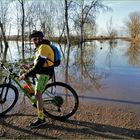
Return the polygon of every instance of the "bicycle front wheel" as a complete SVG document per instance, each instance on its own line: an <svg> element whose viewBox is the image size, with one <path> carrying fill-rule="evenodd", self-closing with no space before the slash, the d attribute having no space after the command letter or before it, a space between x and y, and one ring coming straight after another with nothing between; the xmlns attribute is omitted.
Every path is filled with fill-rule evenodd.
<svg viewBox="0 0 140 140"><path fill-rule="evenodd" d="M12 109L16 103L18 99L18 91L16 87L10 84L1 84L0 87L0 116L3 116L4 115Z"/></svg>
<svg viewBox="0 0 140 140"><path fill-rule="evenodd" d="M77 111L79 104L79 100L77 94L74 89L70 86L64 83L60 82L55 82L47 85L46 88L45 93L44 91L42 98L43 96L44 109L44 113L49 117L58 120L64 120L70 117Z"/></svg>

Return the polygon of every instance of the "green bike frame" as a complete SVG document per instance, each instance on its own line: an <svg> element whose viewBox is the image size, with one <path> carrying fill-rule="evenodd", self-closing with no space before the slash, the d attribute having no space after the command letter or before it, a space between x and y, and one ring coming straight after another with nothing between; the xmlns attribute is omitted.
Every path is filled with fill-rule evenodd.
<svg viewBox="0 0 140 140"><path fill-rule="evenodd" d="M26 96L27 96L33 105L36 104L36 100L37 99L33 98L32 97L23 87L18 78L19 77L17 77L10 73L9 78L9 84L11 84L11 80L13 80L15 82L25 95Z"/></svg>

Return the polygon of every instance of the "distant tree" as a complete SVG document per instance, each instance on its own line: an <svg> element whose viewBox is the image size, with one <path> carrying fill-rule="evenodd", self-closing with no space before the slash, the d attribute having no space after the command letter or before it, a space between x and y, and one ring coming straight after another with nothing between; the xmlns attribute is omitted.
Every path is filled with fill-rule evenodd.
<svg viewBox="0 0 140 140"><path fill-rule="evenodd" d="M83 45L85 38L85 29L86 25L92 25L91 27L94 29L96 19L96 15L97 11L101 10L102 9L108 9L110 8L102 4L101 0L92 0L88 1L84 0L79 0L77 1L73 1L75 10L74 9L75 15L75 25L78 30L79 34L79 47L81 50L81 75L83 75L83 71L84 67L83 68L84 63L84 59L83 61L84 55L84 50Z"/></svg>
<svg viewBox="0 0 140 140"><path fill-rule="evenodd" d="M24 36L25 32L25 0L18 0L19 4L20 2L21 12L21 16L22 14L21 18L22 16L21 21L21 35L22 49L22 59L24 60L25 59L25 55L24 50L25 52L24 46L25 48L24 44L25 38Z"/></svg>
<svg viewBox="0 0 140 140"><path fill-rule="evenodd" d="M4 42L4 52L2 49L3 53L3 59L2 57L3 61L6 61L7 53L9 47L8 42L6 36L6 29L8 28L6 28L8 25L8 16L7 18L8 12L8 7L10 2L8 1L1 0L0 3L0 29L2 40L0 40ZM2 43L1 41L1 45L2 47Z"/></svg>
<svg viewBox="0 0 140 140"><path fill-rule="evenodd" d="M65 0L65 23L66 33L67 47L67 59L66 66L65 77L66 79L65 80L67 84L68 80L68 68L69 64L70 50L71 46L70 39L69 23L68 20L69 22L68 17L69 17L68 10L70 5L72 1L72 0L68 2L68 0Z"/></svg>
<svg viewBox="0 0 140 140"><path fill-rule="evenodd" d="M112 16L109 21L108 23L107 21L107 35L113 38L114 37L116 37L118 33L117 32L117 31L113 26Z"/></svg>
<svg viewBox="0 0 140 140"><path fill-rule="evenodd" d="M93 18L87 17L86 21L83 26L84 39L88 37L90 37L96 34L96 33L95 30L96 32L96 27L95 20L91 19ZM77 19L74 20L74 27L76 30L77 35L80 37L81 35L81 29L80 22L82 21L79 21L80 19L78 16Z"/></svg>
<svg viewBox="0 0 140 140"><path fill-rule="evenodd" d="M18 4L16 0L14 4L13 2L13 6L15 9L14 13L13 11L13 16L15 16L14 21L13 19L13 24L15 28L16 26L16 34L15 32L16 36L16 40L17 48L19 55L21 53L19 45L20 38L21 26L21 20L20 11L19 2Z"/></svg>
<svg viewBox="0 0 140 140"><path fill-rule="evenodd" d="M140 11L138 12L133 12L129 14L129 18L127 22L126 23L127 31L130 36L130 37L135 38L136 38L140 36Z"/></svg>
<svg viewBox="0 0 140 140"><path fill-rule="evenodd" d="M37 7L37 4L33 1L30 1L30 3L26 3L26 9L25 24L25 30L27 42L29 40L30 51L30 54L32 54L32 52L31 39L28 38L30 37L29 36L33 30L37 28L37 15L36 17L37 13L37 9L36 11Z"/></svg>
<svg viewBox="0 0 140 140"><path fill-rule="evenodd" d="M47 37L52 37L54 32L53 30L54 24L54 18L55 4L53 2L55 1L49 0L44 0L46 1L42 1L36 2L37 7L36 10L36 15L38 19L37 18L38 24L40 27L40 28Z"/></svg>
<svg viewBox="0 0 140 140"><path fill-rule="evenodd" d="M3 54L3 59L2 57L3 61L6 61L7 53L9 46L6 38L5 31L3 25L3 24L0 20L0 25L2 36L4 42L5 48Z"/></svg>

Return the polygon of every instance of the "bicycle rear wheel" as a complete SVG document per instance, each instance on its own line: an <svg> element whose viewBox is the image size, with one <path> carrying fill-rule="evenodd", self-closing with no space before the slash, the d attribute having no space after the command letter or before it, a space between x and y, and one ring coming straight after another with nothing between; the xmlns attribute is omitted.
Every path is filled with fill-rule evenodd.
<svg viewBox="0 0 140 140"><path fill-rule="evenodd" d="M16 87L10 84L1 84L0 87L0 116L3 116L4 115L12 109L16 103L18 99L18 91Z"/></svg>
<svg viewBox="0 0 140 140"><path fill-rule="evenodd" d="M44 113L49 117L58 120L64 120L70 117L77 111L79 104L79 100L77 95L74 89L70 86L64 83L60 82L55 82L47 85L46 88L45 93L44 91L42 98L43 96L44 109Z"/></svg>

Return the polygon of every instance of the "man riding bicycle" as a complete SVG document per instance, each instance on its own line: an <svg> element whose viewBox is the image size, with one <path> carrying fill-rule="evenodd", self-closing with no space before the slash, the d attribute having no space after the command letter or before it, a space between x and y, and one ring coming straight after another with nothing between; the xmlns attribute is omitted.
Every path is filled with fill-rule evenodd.
<svg viewBox="0 0 140 140"><path fill-rule="evenodd" d="M38 115L37 120L36 120L29 125L32 127L38 126L40 125L44 123L45 123L45 116L43 112L43 105L42 94L49 80L53 75L54 71L54 62L53 64L54 58L54 53L50 46L50 41L48 40L43 39L44 37L43 33L40 31L33 31L30 37L35 45L35 56L34 63L33 67L28 70L27 72L22 74L19 78L21 80L25 80L29 77L32 76L36 76L37 78L37 80L35 86L35 97L37 101L37 109ZM48 61L47 59L48 57ZM50 60L52 61L49 61Z"/></svg>

